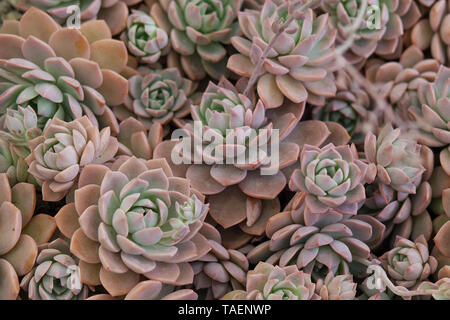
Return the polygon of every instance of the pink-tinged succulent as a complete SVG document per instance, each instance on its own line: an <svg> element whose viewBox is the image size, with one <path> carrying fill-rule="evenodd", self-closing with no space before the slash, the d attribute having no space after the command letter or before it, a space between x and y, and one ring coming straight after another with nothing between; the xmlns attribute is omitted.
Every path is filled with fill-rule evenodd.
<svg viewBox="0 0 450 320"><path fill-rule="evenodd" d="M115 155L118 149L118 143L116 138L110 136L110 127L105 128L100 131L86 116L71 122L65 122L56 118L46 126L42 135L30 141L32 152L26 159L29 166L29 173L33 175L42 185L42 192L44 201L59 201L69 192L73 189L80 172L87 165L93 163L99 164L104 163L112 159Z"/></svg>
<svg viewBox="0 0 450 320"><path fill-rule="evenodd" d="M371 133L367 134L364 146L365 156L370 166L376 167L376 177L379 182L386 185L399 192L410 194L416 194L416 188L421 181L425 168L422 163L423 159L421 155L421 146L412 138L401 132L400 128L394 129L390 124L386 124L381 130L377 137Z"/></svg>
<svg viewBox="0 0 450 320"><path fill-rule="evenodd" d="M120 131L117 137L119 144L117 155L136 156L137 158L141 158L147 160L151 159L154 149L163 139L163 129L160 123L155 123L148 129L139 121L134 118L130 117L120 123L119 127Z"/></svg>
<svg viewBox="0 0 450 320"><path fill-rule="evenodd" d="M168 53L170 48L168 35L165 31L157 26L152 18L143 11L133 10L131 14L128 16L126 29L121 36L121 40L126 43L127 46L130 53L139 59L139 61L149 64L155 64L160 58L160 57Z"/></svg>
<svg viewBox="0 0 450 320"><path fill-rule="evenodd" d="M337 73L336 82L337 91L335 97L328 98L324 106L316 106L313 110L313 118L323 121L331 121L336 122L342 125L355 143L359 144L363 142L364 137L363 126L364 121L368 120L370 110L373 108L373 102L368 93L357 83L352 80L348 73L342 71Z"/></svg>
<svg viewBox="0 0 450 320"><path fill-rule="evenodd" d="M296 266L290 266L282 267L276 266L263 262L259 262L255 269L248 272L246 286L246 290L237 290L230 292L221 299L224 300L319 300L320 298L315 292L315 285L311 280L311 275L298 270Z"/></svg>
<svg viewBox="0 0 450 320"><path fill-rule="evenodd" d="M28 292L29 299L34 300L83 300L87 298L88 292L88 287L80 282L78 271L78 261L70 253L69 248L69 244L65 241L61 239L57 239L45 245L36 258L36 266L21 280L21 287Z"/></svg>
<svg viewBox="0 0 450 320"><path fill-rule="evenodd" d="M423 51L430 49L432 57L441 63L450 66L450 36L449 32L450 28L450 1L446 0L440 0L435 2L428 12L428 16L417 23L414 27L411 34L411 41ZM434 2L430 1L430 5Z"/></svg>
<svg viewBox="0 0 450 320"><path fill-rule="evenodd" d="M251 264L262 260L272 264L282 266L295 265L306 272L312 274L314 278L323 278L330 272L336 275L349 273L349 266L353 261L353 257L368 258L370 254L370 247L378 244L381 240L385 229L384 225L372 217L367 215L345 216L332 211L321 214L308 214L304 193L298 193L291 201L284 211L270 218L266 227L266 234L270 240L264 242L255 247L247 256Z"/></svg>
<svg viewBox="0 0 450 320"><path fill-rule="evenodd" d="M227 249L222 245L222 238L220 232L208 223L204 223L200 233L206 237L211 247L211 251L191 264L195 272L194 280L194 286L197 293L206 288L205 299L220 299L227 293L232 290L239 290L244 289L249 265L248 261L244 253L240 252L239 250Z"/></svg>
<svg viewBox="0 0 450 320"><path fill-rule="evenodd" d="M295 170L289 184L292 191L303 191L306 195L306 208L305 210L313 214L322 214L331 211L343 215L356 215L360 202L365 199L365 191L364 187L368 165L359 159L356 150L348 145L335 147L332 143L321 148L305 145L300 155L300 168Z"/></svg>
<svg viewBox="0 0 450 320"><path fill-rule="evenodd" d="M115 114L119 120L124 120L131 116L136 118L148 128L154 123L166 124L175 119L179 119L188 115L191 102L189 98L193 93L197 86L191 81L182 77L179 70L174 68L159 70L155 70L144 76L136 75L129 79L129 93L123 105L113 108Z"/></svg>
<svg viewBox="0 0 450 320"><path fill-rule="evenodd" d="M380 258L384 269L385 269L396 285L410 288L422 281L427 279L435 270L437 266L437 262L435 258L429 255L428 245L424 237L420 237L414 242L404 238L398 237L394 248L386 253Z"/></svg>
<svg viewBox="0 0 450 320"><path fill-rule="evenodd" d="M396 59L400 57L403 47L403 36L407 31L411 30L421 17L421 12L419 6L415 0L379 0L384 4L386 4L389 10L389 19L386 25L386 30L382 38L377 44L377 48L375 52L377 55L389 60Z"/></svg>
<svg viewBox="0 0 450 320"><path fill-rule="evenodd" d="M127 54L125 45L120 41L111 39L111 33L104 21L93 21L83 24L80 29L62 28L47 14L37 8L30 8L19 21L9 21L9 26L4 33L0 33L0 66L1 74L0 115L5 114L7 109L30 106L35 110L38 117L38 127L43 128L50 119L57 117L68 122L86 114L95 125L109 126L115 135L118 130L118 123L109 107L123 103L127 94L128 86L127 80L118 74L126 68Z"/></svg>
<svg viewBox="0 0 450 320"><path fill-rule="evenodd" d="M24 158L23 158L16 153L12 145L6 140L2 137L0 137L0 173L6 173L12 186L19 182L24 182L37 183L33 176L28 173L28 166Z"/></svg>
<svg viewBox="0 0 450 320"><path fill-rule="evenodd" d="M151 14L158 26L162 28L169 34L173 50L169 59L171 67L177 65L193 80L202 80L207 74L213 78L218 79L226 72L227 51L225 45L230 44L230 38L239 33L239 25L236 19L243 0L199 0L193 1L171 0L159 0L159 4L152 5Z"/></svg>
<svg viewBox="0 0 450 320"><path fill-rule="evenodd" d="M81 173L75 195L75 202L64 206L56 216L58 227L64 235L71 238L71 252L80 259L80 271L83 283L91 285L102 285L111 296L125 296L140 280L141 275L153 280L172 285L187 285L193 282L194 272L189 262L194 261L206 254L210 249L207 239L198 232L209 208L200 199L201 195L190 187L187 180L171 176L172 172L163 158L146 161L135 158L121 157L112 164L110 169L106 166L93 164L86 166Z"/></svg>
<svg viewBox="0 0 450 320"><path fill-rule="evenodd" d="M448 122L450 118L448 111L450 108L450 68L441 66L434 82L423 85L419 89L419 99L420 103L418 107L412 106L409 108L409 112L418 127L416 131L417 139L419 143L432 147L445 147L440 153L440 157L441 165L447 173L450 173L450 161L448 161L450 154L448 147L450 143L450 132Z"/></svg>
<svg viewBox="0 0 450 320"><path fill-rule="evenodd" d="M37 115L31 107L23 108L19 106L18 110L8 109L4 122L5 131L0 130L0 173L7 173L11 184L14 185L19 182L37 183L33 176L28 173L28 166L24 160L30 153L29 141L41 135L43 131L37 125Z"/></svg>
<svg viewBox="0 0 450 320"><path fill-rule="evenodd" d="M38 252L38 247L49 240L57 227L53 217L45 214L39 214L33 216L36 205L36 199L35 186L28 183L19 183L12 187L10 186L7 175L3 173L0 176L0 280L0 299L16 299L19 292L19 285L18 278L29 272L33 268Z"/></svg>
<svg viewBox="0 0 450 320"><path fill-rule="evenodd" d="M319 279L316 283L316 293L320 296L322 300L354 300L356 294L356 290L357 284L353 280L353 276L348 274L344 275L333 276L330 272L323 280Z"/></svg>
<svg viewBox="0 0 450 320"><path fill-rule="evenodd" d="M367 198L359 213L371 215L386 225L385 238L390 237L389 245L392 246L397 236L414 239L422 235L429 241L432 233L432 223L430 215L426 209L431 202L432 196L432 187L428 181L432 175L434 166L434 155L429 147L418 145L414 139L401 132L400 128L394 129L389 124L381 129L378 137L371 133L366 136L365 149L366 159L369 163L370 171L376 178L375 182L366 188Z"/></svg>
<svg viewBox="0 0 450 320"><path fill-rule="evenodd" d="M366 2L367 6L360 22L356 27L356 31L351 30L353 25L357 23L359 11L363 9L361 0L324 0L322 3L322 8L331 15L329 21L333 28L337 28L338 31L336 40L338 44L342 44L353 34L354 39L352 44L344 55L348 62L354 64L363 64L369 56L373 54L377 48L378 43L383 37L387 30L390 17L389 9L390 5L387 1L381 0L373 0ZM377 8L378 12L368 9L372 6Z"/></svg>
<svg viewBox="0 0 450 320"><path fill-rule="evenodd" d="M263 64L262 70L254 70L264 51L276 34L272 29L274 22L288 18L289 2L284 2L278 6L271 0L267 0L260 11L246 9L245 11L239 13L239 21L241 29L245 37L236 36L231 39L232 44L240 52L230 57L227 66L230 70L241 76L250 78L253 72L260 72L257 85L258 93L267 108L276 108L282 105L285 97L297 104L306 101L315 105L324 105L326 97L333 97L337 91L331 71L335 70L335 44L336 30L331 29L328 23L328 15L325 14L315 17L312 9L307 9L304 13L304 19L293 19L287 28L281 34L275 42Z"/></svg>
<svg viewBox="0 0 450 320"><path fill-rule="evenodd" d="M141 2L143 0L73 0L57 0L53 1L39 0L17 0L17 7L23 11L29 10L30 7L35 7L44 11L53 17L59 24L75 25L77 18L83 21L95 20L97 19L106 21L113 35L119 34L126 26L126 22L128 15L128 6L132 6ZM79 17L75 17L75 14L79 14Z"/></svg>
<svg viewBox="0 0 450 320"><path fill-rule="evenodd" d="M421 103L419 102L418 93L419 87L427 83L431 83L435 80L439 67L438 61L434 59L425 59L424 53L416 46L413 45L407 48L401 55L399 62L392 61L386 62L376 59L369 60L366 65L366 77L380 89L380 95L388 100L396 109L397 114L406 120L408 108L412 105L416 106L420 108Z"/></svg>

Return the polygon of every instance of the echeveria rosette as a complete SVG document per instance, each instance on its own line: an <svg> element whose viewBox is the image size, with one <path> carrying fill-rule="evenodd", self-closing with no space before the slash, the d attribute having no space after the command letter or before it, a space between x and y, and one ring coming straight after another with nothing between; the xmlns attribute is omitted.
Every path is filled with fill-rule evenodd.
<svg viewBox="0 0 450 320"><path fill-rule="evenodd" d="M100 131L86 116L71 122L65 122L56 118L44 129L43 135L36 138L30 141L31 153L25 160L29 166L29 173L42 184L42 190L43 200L48 201L59 201L70 192L73 190L80 172L85 165L92 163L104 163L110 160L115 156L118 149L118 145L117 138L110 136L110 131L109 127L105 128Z"/></svg>
<svg viewBox="0 0 450 320"><path fill-rule="evenodd" d="M135 158L121 157L112 164L111 169L103 165L92 164L85 167L80 176L74 204L69 204L62 208L56 217L58 226L66 236L71 236L71 252L81 260L80 267L81 274L90 265L95 265L96 274L91 273L84 281L89 284L102 285L111 296L119 296L127 294L140 280L141 275L153 280L176 286L192 284L194 273L190 263L205 255L210 249L207 239L198 232L202 225L209 207L200 200L202 196L190 187L186 179L174 177L164 158L146 161ZM79 217L79 219L64 219L64 217Z"/></svg>
<svg viewBox="0 0 450 320"><path fill-rule="evenodd" d="M412 30L411 37L411 42L424 51L430 48L431 56L442 64L450 67L450 35L448 31L450 28L450 0L440 0L438 1L429 1L428 6L433 5L428 12L426 17L417 23Z"/></svg>
<svg viewBox="0 0 450 320"><path fill-rule="evenodd" d="M192 81L183 77L178 69L174 68L166 68L168 69L155 70L144 76L136 75L129 79L129 93L123 105L114 108L114 112L119 120L124 120L131 116L137 118L148 128L154 123L166 124L175 119L179 119L188 115L191 102L189 98L197 87Z"/></svg>
<svg viewBox="0 0 450 320"><path fill-rule="evenodd" d="M323 121L332 121L341 124L352 138L352 141L358 144L363 142L363 136L362 127L363 121L367 119L372 105L372 101L368 93L356 83L352 81L351 77L345 72L338 72L336 79L337 92L335 97L327 99L324 106L316 106L313 110L313 118Z"/></svg>
<svg viewBox="0 0 450 320"><path fill-rule="evenodd" d="M25 108L18 107L18 110L8 109L6 114L4 126L6 127L4 131L0 131L0 136L10 143L16 154L20 155L22 157L26 157L30 152L29 142L42 134L42 130L38 127L37 116L34 110L29 106Z"/></svg>
<svg viewBox="0 0 450 320"><path fill-rule="evenodd" d="M381 130L377 137L371 133L367 134L364 145L365 157L369 164L376 167L376 177L378 181L389 186L399 192L410 194L416 194L416 188L421 181L425 169L422 163L423 162L420 150L421 146L413 139L402 133L400 128L394 129L390 124L386 124Z"/></svg>
<svg viewBox="0 0 450 320"><path fill-rule="evenodd" d="M128 83L119 73L125 69L127 61L127 53L125 45L120 41L111 39L110 31L104 21L93 21L82 25L80 29L62 28L48 15L42 11L33 7L28 10L19 21L10 21L11 26L7 30L14 33L0 33L0 59L1 81L0 113L3 117L7 109L16 109L30 106L35 110L38 117L38 127L42 129L50 119L57 118L68 122L86 114L95 125L109 126L115 135L118 130L118 123L109 107L123 103L128 89ZM13 30L20 30L19 34L15 34Z"/></svg>
<svg viewBox="0 0 450 320"><path fill-rule="evenodd" d="M396 285L408 288L414 287L422 281L427 279L435 270L437 266L437 261L433 256L429 255L428 245L424 237L422 236L414 241L399 237L397 239L394 248L384 254L381 258L383 268L387 271L387 273Z"/></svg>
<svg viewBox="0 0 450 320"><path fill-rule="evenodd" d="M77 259L72 256L69 249L69 244L65 241L61 239L57 239L44 246L37 257L36 262L36 266L21 280L21 287L28 292L29 299L34 300L83 300L87 298L88 294L88 286L84 285L80 282L80 278Z"/></svg>
<svg viewBox="0 0 450 320"><path fill-rule="evenodd" d="M62 25L67 25L76 23L76 19L75 14L79 12L79 19L82 21L105 20L111 30L112 34L115 35L119 34L126 26L126 22L128 14L128 6L132 6L140 3L143 0L54 0L50 1L42 0L17 0L17 6L20 10L25 11L32 7L38 8L46 12Z"/></svg>
<svg viewBox="0 0 450 320"><path fill-rule="evenodd" d="M323 279L318 279L316 283L316 293L320 296L322 300L354 300L356 294L356 290L357 284L353 280L353 276L349 274L334 276L330 273Z"/></svg>
<svg viewBox="0 0 450 320"><path fill-rule="evenodd" d="M251 264L261 260L272 264L282 266L295 265L300 269L311 274L316 279L324 279L330 272L334 275L349 274L352 267L359 265L354 261L354 257L366 259L370 257L370 248L380 242L383 236L385 226L374 218L370 216L360 215L343 215L332 211L320 214L309 214L306 209L305 194L301 192L295 195L285 209L268 220L266 227L266 234L270 240L263 242L250 251L247 256Z"/></svg>
<svg viewBox="0 0 450 320"><path fill-rule="evenodd" d="M8 141L2 137L0 137L0 173L6 173L12 186L19 182L28 182L32 183L37 184L37 182L32 175L28 173L28 166L24 158L17 154L12 144Z"/></svg>
<svg viewBox="0 0 450 320"><path fill-rule="evenodd" d="M348 62L354 64L360 64L364 63L366 59L374 53L377 47L378 41L381 40L386 31L389 20L389 4L384 0L369 0L367 3L366 11L363 15L361 20L356 30L353 34L354 39L352 44L344 55ZM337 43L342 44L351 36L350 31L356 22L360 10L362 10L362 0L325 0L322 4L323 9L330 14L330 22L332 26L338 30L337 37ZM370 10L371 5L380 11ZM379 26L375 24L379 22Z"/></svg>
<svg viewBox="0 0 450 320"><path fill-rule="evenodd" d="M332 72L335 67L335 45L336 30L332 30L328 23L328 14L323 14L315 18L312 9L307 9L304 13L304 19L300 20L294 19L275 42L263 64L260 77L257 83L258 94L263 101L266 108L276 108L282 105L285 97L297 104L306 101L315 105L324 105L326 97L334 97L336 89ZM274 22L287 19L289 3L284 2L278 6L271 0L267 0L261 11L247 10L239 13L239 21L241 29L245 37L236 36L231 39L232 44L240 52L230 57L227 67L234 72L241 76L250 78L258 62L260 54L255 53L262 53L275 35L272 26Z"/></svg>
<svg viewBox="0 0 450 320"><path fill-rule="evenodd" d="M420 104L409 108L409 113L419 127L413 131L419 143L432 147L444 147L440 153L440 161L442 166L447 173L450 173L449 159L450 155L449 147L450 143L450 129L449 125L450 115L450 68L441 66L434 82L426 84L420 87L418 92L418 96Z"/></svg>
<svg viewBox="0 0 450 320"><path fill-rule="evenodd" d="M255 269L248 272L246 286L245 290L237 290L230 292L221 299L224 300L319 300L320 298L315 292L315 283L311 281L311 276L303 271L299 271L296 266L288 266L284 267L276 266L263 262L259 262Z"/></svg>
<svg viewBox="0 0 450 320"><path fill-rule="evenodd" d="M242 290L245 286L246 278L249 267L249 263L244 253L239 250L225 248L222 242L222 237L220 232L210 224L204 223L200 233L206 237L211 247L211 251L191 264L195 272L194 282L194 289L199 293L205 291L204 295L205 299L220 299L227 293L232 290Z"/></svg>
<svg viewBox="0 0 450 320"><path fill-rule="evenodd" d="M178 61L172 63L180 66L191 80L201 80L207 75L218 80L226 71L227 53L226 47L230 42L230 38L240 33L239 25L236 19L243 0L159 0L159 4L152 5L151 15L159 27L164 28L169 35L173 50L180 56ZM178 60L175 56L168 60Z"/></svg>
<svg viewBox="0 0 450 320"><path fill-rule="evenodd" d="M292 191L303 191L306 195L306 208L305 210L313 214L322 214L331 211L345 215L355 215L361 202L365 199L365 190L366 176L368 165L361 160L359 158L355 148L348 145L336 146L331 143L321 148L305 144L300 155L300 168L295 170L292 175L289 185Z"/></svg>
<svg viewBox="0 0 450 320"><path fill-rule="evenodd" d="M45 214L40 214L34 215L37 197L34 185L27 183L19 183L13 186L10 185L6 174L0 173L0 180L0 279L0 299L3 300L7 299L12 300L16 299L19 292L19 284L18 277L21 277L30 272L34 265L38 252L38 247L49 240L52 236L56 228L56 224L53 217Z"/></svg>
<svg viewBox="0 0 450 320"><path fill-rule="evenodd" d="M165 31L157 26L152 18L143 11L133 10L132 13L128 17L126 30L122 33L121 38L126 44L130 53L136 57L142 62L149 64L155 64L160 58L160 57L167 54L170 48L168 35Z"/></svg>

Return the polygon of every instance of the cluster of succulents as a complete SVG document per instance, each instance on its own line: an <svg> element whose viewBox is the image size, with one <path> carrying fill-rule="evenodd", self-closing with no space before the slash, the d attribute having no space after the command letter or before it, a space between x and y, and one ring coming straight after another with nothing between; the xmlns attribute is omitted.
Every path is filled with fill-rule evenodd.
<svg viewBox="0 0 450 320"><path fill-rule="evenodd" d="M450 300L450 0L122 0L19 0L1 2L0 20L0 300L166 300L170 299L279 300L336 300L423 299Z"/></svg>

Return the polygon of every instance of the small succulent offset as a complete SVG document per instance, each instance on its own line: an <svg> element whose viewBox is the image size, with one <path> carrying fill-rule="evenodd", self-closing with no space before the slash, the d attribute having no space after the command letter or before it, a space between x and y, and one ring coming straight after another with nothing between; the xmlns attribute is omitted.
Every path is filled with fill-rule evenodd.
<svg viewBox="0 0 450 320"><path fill-rule="evenodd" d="M352 280L353 276L348 274L344 275L333 276L330 272L323 280L319 279L316 284L316 291L320 296L322 300L353 300L356 295L356 290L357 284Z"/></svg>
<svg viewBox="0 0 450 320"><path fill-rule="evenodd" d="M180 66L191 80L202 80L207 74L218 80L224 72L227 59L227 52L225 45L230 44L230 38L240 33L239 25L236 19L243 0L196 0L192 1L174 0L159 0L159 4L152 5L152 16L160 27L164 28L170 35L171 44L175 52L180 55Z"/></svg>
<svg viewBox="0 0 450 320"><path fill-rule="evenodd" d="M28 291L28 295L31 300L82 300L87 298L88 292L88 287L80 282L80 276L77 261L70 253L69 244L60 238L44 246L46 247L40 252L36 260L36 267L21 280L21 287Z"/></svg>
<svg viewBox="0 0 450 320"><path fill-rule="evenodd" d="M278 6L271 0L267 0L260 11L246 9L239 13L239 24L245 37L237 36L230 39L233 45L240 53L231 56L226 67L241 76L250 78L254 71L259 77L257 85L258 93L267 108L276 108L282 105L285 97L293 102L298 103L305 101L315 105L323 105L326 97L331 97L335 95L336 91L333 74L335 66L335 44L336 30L332 30L328 23L328 15L325 14L315 17L312 9L308 8L301 17L291 19L289 14L290 2L284 2ZM280 27L273 28L280 21L289 24L279 31ZM259 59L264 59L262 70L256 70ZM264 50L268 50L267 56L263 56Z"/></svg>
<svg viewBox="0 0 450 320"><path fill-rule="evenodd" d="M429 254L428 245L423 236L421 236L413 242L407 239L398 237L393 249L385 253L381 258L384 267L393 280L396 285L408 288L412 287L420 283L420 281L427 279L435 270L437 266L437 262L435 258Z"/></svg>
<svg viewBox="0 0 450 320"><path fill-rule="evenodd" d="M114 107L114 112L118 119L123 120L131 116L136 118L148 128L154 123L166 124L175 119L179 119L188 115L191 102L190 98L197 86L190 80L182 77L180 71L174 67L161 70L154 70L144 76L136 75L129 79L129 93L125 100L123 105Z"/></svg>
<svg viewBox="0 0 450 320"><path fill-rule="evenodd" d="M315 293L315 284L311 279L310 275L298 270L296 266L281 267L272 265L264 262L259 262L255 269L248 272L247 278L246 291L240 290L233 291L224 296L221 300L317 300L321 298Z"/></svg>
<svg viewBox="0 0 450 320"><path fill-rule="evenodd" d="M143 62L149 64L153 64L157 62L161 56L166 55L170 49L168 36L166 32L157 26L152 18L144 12L136 10L133 10L132 14L129 15L127 21L127 29L122 33L121 38L127 45L129 52Z"/></svg>
<svg viewBox="0 0 450 320"><path fill-rule="evenodd" d="M355 149L347 145L337 147L332 144L329 144L322 148L306 145L303 149L300 156L301 161L300 168L295 170L291 177L290 186L293 191L301 191L306 193L306 209L312 213L322 214L332 210L338 213L346 215L352 215L356 214L359 207L359 203L365 199L365 191L364 187L368 165L359 159Z"/></svg>

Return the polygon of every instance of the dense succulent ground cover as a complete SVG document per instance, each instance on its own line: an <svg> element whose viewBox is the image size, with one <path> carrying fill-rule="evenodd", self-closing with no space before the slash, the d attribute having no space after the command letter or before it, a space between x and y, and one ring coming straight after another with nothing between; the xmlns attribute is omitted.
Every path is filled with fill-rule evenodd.
<svg viewBox="0 0 450 320"><path fill-rule="evenodd" d="M13 0L0 2L0 300L117 299L279 299L312 300L450 299L450 0L202 0Z"/></svg>

